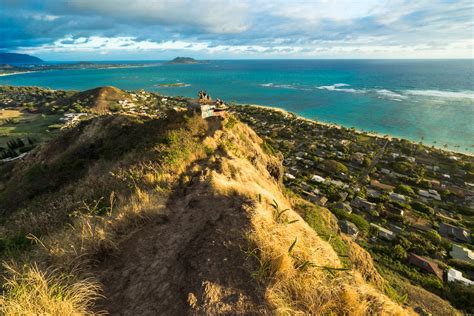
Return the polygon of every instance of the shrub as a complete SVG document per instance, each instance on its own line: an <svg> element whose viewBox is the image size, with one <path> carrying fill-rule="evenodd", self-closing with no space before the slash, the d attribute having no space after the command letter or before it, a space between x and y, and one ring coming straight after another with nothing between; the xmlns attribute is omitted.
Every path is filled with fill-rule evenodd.
<svg viewBox="0 0 474 316"><path fill-rule="evenodd" d="M407 253L403 247L399 244L397 244L393 249L392 253L394 257L400 260L403 260L407 258Z"/></svg>
<svg viewBox="0 0 474 316"><path fill-rule="evenodd" d="M460 270L468 272L474 272L474 264L472 264L463 260L455 259L449 259L448 264L453 267Z"/></svg>
<svg viewBox="0 0 474 316"><path fill-rule="evenodd" d="M341 209L333 208L332 207L331 212L339 219L345 219L349 221L354 223L359 229L363 231L368 232L370 227L369 223L361 216L356 214L350 213L347 212Z"/></svg>
<svg viewBox="0 0 474 316"><path fill-rule="evenodd" d="M451 302L455 307L463 310L469 314L474 313L474 286L469 286L462 284L458 282L451 283L447 283L445 287L444 286L443 296Z"/></svg>
<svg viewBox="0 0 474 316"><path fill-rule="evenodd" d="M325 171L330 174L334 175L336 174L343 173L347 174L348 172L348 168L343 164L337 161L333 160L326 160L322 162L320 167Z"/></svg>
<svg viewBox="0 0 474 316"><path fill-rule="evenodd" d="M395 189L395 192L398 193L409 196L415 196L415 193L412 187L408 185L403 184L399 184Z"/></svg>
<svg viewBox="0 0 474 316"><path fill-rule="evenodd" d="M434 209L425 204L421 202L416 202L418 201L411 203L411 207L416 210L420 212L424 213L428 215L434 215L435 213Z"/></svg>
<svg viewBox="0 0 474 316"><path fill-rule="evenodd" d="M392 164L392 168L397 172L403 174L411 174L413 170L413 166L409 163L405 161L399 161Z"/></svg>

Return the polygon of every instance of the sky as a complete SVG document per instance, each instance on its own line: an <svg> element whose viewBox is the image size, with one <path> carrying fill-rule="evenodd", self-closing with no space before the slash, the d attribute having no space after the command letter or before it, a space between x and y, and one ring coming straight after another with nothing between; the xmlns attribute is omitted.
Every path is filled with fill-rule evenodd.
<svg viewBox="0 0 474 316"><path fill-rule="evenodd" d="M163 60L182 55L202 59L321 58L474 58L474 0L301 0L117 0L0 0L0 52L14 52L31 54L46 60L56 61L75 60Z"/></svg>

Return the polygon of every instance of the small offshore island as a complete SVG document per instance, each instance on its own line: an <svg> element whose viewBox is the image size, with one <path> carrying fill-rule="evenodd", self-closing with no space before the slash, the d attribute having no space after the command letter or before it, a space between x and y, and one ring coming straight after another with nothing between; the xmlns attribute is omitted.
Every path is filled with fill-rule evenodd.
<svg viewBox="0 0 474 316"><path fill-rule="evenodd" d="M473 298L471 283L474 278L474 263L472 259L474 219L474 157L431 147L401 139L381 137L342 127L309 120L279 109L250 105L228 104L229 115L249 125L263 140L265 149L269 154L282 156L284 169L284 184L291 192L320 207L328 208L339 222L339 229L371 253L380 272L393 288L393 295L403 302L410 298L423 306L422 311L443 311L447 314L453 314L452 308L437 296L442 297L458 308L470 306L468 301ZM144 121L167 117L186 110L195 101L182 97L171 97L145 91L126 91L111 87L102 87L81 92L27 87L0 86L0 168L25 158L39 146L62 132L98 116L126 114L135 116ZM341 256L346 256L348 249L329 232L322 230L318 234L339 250Z"/></svg>
<svg viewBox="0 0 474 316"><path fill-rule="evenodd" d="M177 57L172 60L166 63L171 64L196 64L201 63L201 62L194 59L190 57Z"/></svg>

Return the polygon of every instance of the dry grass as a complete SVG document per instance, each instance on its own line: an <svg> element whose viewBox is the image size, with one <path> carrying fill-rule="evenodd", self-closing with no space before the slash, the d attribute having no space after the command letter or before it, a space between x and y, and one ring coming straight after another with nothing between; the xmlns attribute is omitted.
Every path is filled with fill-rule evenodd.
<svg viewBox="0 0 474 316"><path fill-rule="evenodd" d="M20 117L22 114L20 111L16 110L14 110L0 109L0 120L4 119L8 119Z"/></svg>
<svg viewBox="0 0 474 316"><path fill-rule="evenodd" d="M20 268L10 265L5 265L8 275L3 286L5 291L0 297L0 313L6 315L88 315L93 303L100 295L100 286L92 280L85 279L77 281L74 281L72 276L59 273L58 271L49 271L43 272L35 265L30 265Z"/></svg>
<svg viewBox="0 0 474 316"><path fill-rule="evenodd" d="M218 130L204 138L208 128L207 123L199 118L192 118L185 121L182 127L168 131L165 136L165 143L156 145L148 153L128 154L119 162L110 166L107 173L94 168L81 180L72 184L62 191L59 202L67 202L67 209L76 206L77 211L67 227L55 230L36 240L42 245L29 260L38 260L61 267L66 272L71 265L83 263L97 255L115 248L121 239L150 218L161 213L168 195L181 176L181 181L186 181L185 173L193 162L208 157L209 162L218 166L208 174L210 186L216 194L241 196L247 199L246 210L250 216L251 228L247 235L250 245L249 253L258 259L260 266L254 275L266 285L266 303L278 313L299 314L345 314L355 315L378 314L407 314L404 310L385 296L366 280L377 285L378 279L370 280L369 274L373 272L370 265L356 264L357 268L368 273L361 273L356 270L344 270L338 255L327 241L320 237L292 208L292 204L283 193L280 183L281 175L281 165L278 158L267 154L261 149L262 141L251 129L239 123L226 130ZM29 310L59 315L89 312L92 300L97 296L97 285L83 281L70 280L57 273L43 273L33 265L23 270L8 268L10 272L6 282L10 289L2 299L12 312L29 300L33 306L25 305ZM98 189L107 193L108 204L89 202L78 205L84 196L91 196ZM353 255L355 262L365 260L364 255L356 249ZM45 228L57 218L42 218L42 224ZM58 208L55 214L62 219L67 212ZM111 196L110 188L116 189ZM38 216L49 211L44 209Z"/></svg>
<svg viewBox="0 0 474 316"><path fill-rule="evenodd" d="M9 289L2 298L5 314L71 315L88 313L99 286L88 280L75 282L72 278L66 278L58 271L69 271L74 266L84 267L98 256L116 249L122 239L153 217L161 215L168 195L180 176L192 162L207 156L207 151L200 136L206 133L207 123L198 117L185 120L180 129L171 129L163 136L167 139L165 144L158 144L144 152L139 150L128 153L115 162L100 161L90 167L89 171L77 181L63 187L57 192L46 197L41 204L32 204L36 209L24 208L9 216L9 225L3 227L2 235L7 236L15 231L22 231L39 244L33 251L25 254L19 262L31 262L26 269L15 269L12 265L6 266L5 286ZM88 138L105 134L96 121L78 137L77 143L86 142ZM42 266L55 267L53 272L42 272L33 262L40 262ZM104 194L99 199L94 198L98 192ZM212 146L212 142L207 141L205 146Z"/></svg>
<svg viewBox="0 0 474 316"><path fill-rule="evenodd" d="M247 138L255 144L260 144L259 140L252 140L253 134L244 125L238 125L238 135L223 135L223 143L227 145L227 151L231 157L220 161L221 171L212 173L211 184L216 191L225 195L241 195L249 200L247 211L251 217L252 230L247 234L250 245L249 255L256 257L259 263L259 269L253 274L268 286L266 292L267 303L279 314L333 314L352 315L385 314L404 315L409 313L387 297L365 279L378 286L383 281L369 262L364 265L360 262L367 258L367 254L356 247L350 251L357 267L353 270L344 269L337 254L327 241L323 240L298 214L291 209L291 204L284 195L277 180L268 173L268 165L273 163L272 158L265 154L260 147L245 143ZM280 216L274 216L283 212L286 218L282 221ZM363 276L357 269L365 271ZM371 272L376 276L371 279Z"/></svg>

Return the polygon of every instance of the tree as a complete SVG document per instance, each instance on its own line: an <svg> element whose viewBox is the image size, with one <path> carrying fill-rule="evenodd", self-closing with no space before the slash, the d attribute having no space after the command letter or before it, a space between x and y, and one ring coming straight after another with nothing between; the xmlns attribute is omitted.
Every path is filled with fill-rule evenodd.
<svg viewBox="0 0 474 316"><path fill-rule="evenodd" d="M439 233L434 230L431 230L425 233L425 237L429 240L435 245L440 245L440 244L442 240L441 235L440 237Z"/></svg>
<svg viewBox="0 0 474 316"><path fill-rule="evenodd" d="M416 210L420 212L424 213L431 216L435 214L435 213L434 209L425 204L421 202L416 201L411 204L411 207Z"/></svg>
<svg viewBox="0 0 474 316"><path fill-rule="evenodd" d="M407 255L407 253L403 247L399 244L398 244L393 248L393 252L392 252L394 257L400 260L402 260L406 259Z"/></svg>
<svg viewBox="0 0 474 316"><path fill-rule="evenodd" d="M341 173L347 174L348 172L348 168L343 164L337 161L333 160L326 160L321 163L321 168L328 173L333 175Z"/></svg>
<svg viewBox="0 0 474 316"><path fill-rule="evenodd" d="M395 188L395 192L398 193L403 194L409 196L415 196L415 193L412 187L408 185L402 184L400 184Z"/></svg>
<svg viewBox="0 0 474 316"><path fill-rule="evenodd" d="M370 158L366 157L363 159L363 161L362 165L365 167L369 167L372 162Z"/></svg>

